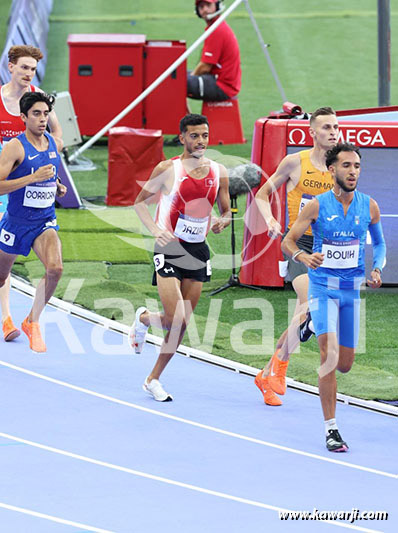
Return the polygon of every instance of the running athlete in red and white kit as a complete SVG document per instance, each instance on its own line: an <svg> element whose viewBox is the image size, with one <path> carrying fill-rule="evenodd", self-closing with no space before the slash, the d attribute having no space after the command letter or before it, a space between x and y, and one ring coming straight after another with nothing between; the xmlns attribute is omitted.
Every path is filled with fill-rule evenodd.
<svg viewBox="0 0 398 533"><path fill-rule="evenodd" d="M211 272L209 249L204 239L210 229L215 233L219 233L229 224L231 219L228 177L225 167L204 157L209 138L209 128L207 118L201 115L191 114L185 116L180 123L180 141L185 149L182 155L158 164L135 201L135 209L141 220L155 238L154 262L155 270L154 278L164 310L160 313L151 313L144 307L138 308L130 336L131 343L137 353L141 353L145 340L146 333L150 325L159 326L167 331L156 364L142 386L156 401L172 401L172 396L165 391L159 381L159 377L181 343L191 315L197 304L201 293L203 282L209 281ZM153 220L147 206L159 192L160 196L155 219ZM220 217L214 217L212 213L213 205L217 201Z"/></svg>
<svg viewBox="0 0 398 533"><path fill-rule="evenodd" d="M17 45L11 47L8 52L8 68L11 78L9 82L0 87L0 141L2 145L25 131L25 125L20 115L19 104L20 99L26 92L43 91L39 88L31 84L36 72L38 62L44 57L39 48L28 45ZM54 111L50 113L48 123L52 136L61 142L62 130Z"/></svg>
<svg viewBox="0 0 398 533"><path fill-rule="evenodd" d="M11 78L9 82L0 87L0 147L25 131L25 124L21 117L19 102L22 96L27 92L44 91L31 84L36 72L38 62L42 59L43 55L39 48L29 45L15 45L8 50L8 68ZM3 334L5 342L13 340L20 335L20 331L14 324L11 317L9 301L10 278L9 276L4 286L0 288L0 302ZM57 141L59 147L61 145L62 130L54 111L49 114L48 124L52 135ZM7 207L8 195L0 195L0 220Z"/></svg>

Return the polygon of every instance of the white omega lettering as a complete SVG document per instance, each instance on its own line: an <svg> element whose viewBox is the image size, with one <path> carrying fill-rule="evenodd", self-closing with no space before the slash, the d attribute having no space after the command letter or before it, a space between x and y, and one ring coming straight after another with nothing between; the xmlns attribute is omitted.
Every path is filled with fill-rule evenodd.
<svg viewBox="0 0 398 533"><path fill-rule="evenodd" d="M386 143L382 134L381 130L379 128L373 135L371 130L366 129L356 130L352 129L348 129L344 131L340 130L338 137L338 142L348 142L363 146L373 145L377 145L386 146Z"/></svg>
<svg viewBox="0 0 398 533"><path fill-rule="evenodd" d="M370 144L372 140L369 130L360 130L357 135L358 143L364 146L366 146Z"/></svg>
<svg viewBox="0 0 398 533"><path fill-rule="evenodd" d="M386 143L384 139L380 130L377 130L377 131L373 140L371 144L373 145L377 143L379 143L383 145L384 146L386 146Z"/></svg>
<svg viewBox="0 0 398 533"><path fill-rule="evenodd" d="M346 130L346 142L350 143L354 143L355 142L356 134L356 130Z"/></svg>
<svg viewBox="0 0 398 533"><path fill-rule="evenodd" d="M289 144L293 144L304 145L305 143L306 135L303 129L296 128L292 130L291 130L289 134ZM299 138L297 142L296 143L295 138ZM300 132L296 135L293 135L296 133L294 132Z"/></svg>

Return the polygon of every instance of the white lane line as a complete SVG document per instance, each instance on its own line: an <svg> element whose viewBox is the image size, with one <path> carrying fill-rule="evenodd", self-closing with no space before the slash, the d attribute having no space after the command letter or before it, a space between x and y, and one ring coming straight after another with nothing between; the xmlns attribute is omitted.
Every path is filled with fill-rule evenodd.
<svg viewBox="0 0 398 533"><path fill-rule="evenodd" d="M103 394L84 388L53 378L22 368L0 360L1 365L20 372L73 390L111 402L175 421L231 437L284 451L291 453L350 468L391 478L398 479L398 474L391 473L330 458L284 446L259 439L232 432L218 428L173 415L161 412Z"/></svg>
<svg viewBox="0 0 398 533"><path fill-rule="evenodd" d="M86 531L97 533L116 533L116 532L99 528L76 522L45 514L28 509L0 502L0 507L8 510L17 512L44 519L54 522L75 527L82 529Z"/></svg>
<svg viewBox="0 0 398 533"><path fill-rule="evenodd" d="M280 512L292 512L292 510L275 506L217 491L159 476L136 470L111 463L102 461L78 454L25 439L4 433L0 432L0 437L6 438L18 442L37 448L64 456L103 467L159 482L221 498L269 510ZM372 533L382 533L378 531L361 528L357 526L325 520L322 522L337 526L355 530ZM101 530L92 530L96 532Z"/></svg>

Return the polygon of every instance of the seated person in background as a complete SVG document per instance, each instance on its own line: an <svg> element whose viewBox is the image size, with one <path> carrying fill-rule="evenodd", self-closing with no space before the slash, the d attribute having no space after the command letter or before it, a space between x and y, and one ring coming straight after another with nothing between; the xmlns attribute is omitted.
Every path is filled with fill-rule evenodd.
<svg viewBox="0 0 398 533"><path fill-rule="evenodd" d="M241 86L241 70L239 46L235 35L229 25L224 20L219 26L205 41L200 61L193 71L188 74L187 85L188 97L208 101L221 101L230 99L239 93ZM211 0L195 0L195 9L198 16L206 21L207 29L216 21L223 9L223 1Z"/></svg>

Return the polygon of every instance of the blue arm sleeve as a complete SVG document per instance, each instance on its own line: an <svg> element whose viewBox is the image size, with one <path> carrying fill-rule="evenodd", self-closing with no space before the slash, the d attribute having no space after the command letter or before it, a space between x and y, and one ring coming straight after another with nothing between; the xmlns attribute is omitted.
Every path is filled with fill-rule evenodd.
<svg viewBox="0 0 398 533"><path fill-rule="evenodd" d="M369 231L371 236L373 247L373 269L378 267L381 271L385 264L386 260L386 246L383 233L381 222L380 221L376 223L369 225Z"/></svg>

